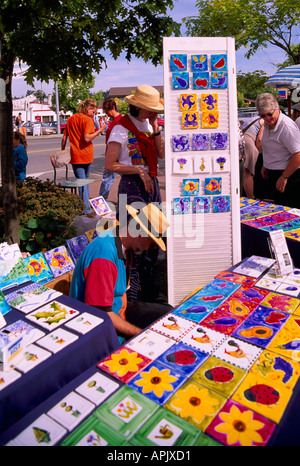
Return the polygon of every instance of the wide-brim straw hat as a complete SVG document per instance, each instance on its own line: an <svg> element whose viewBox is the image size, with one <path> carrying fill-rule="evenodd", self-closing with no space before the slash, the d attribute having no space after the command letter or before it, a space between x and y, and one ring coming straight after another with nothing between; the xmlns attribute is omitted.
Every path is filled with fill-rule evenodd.
<svg viewBox="0 0 300 466"><path fill-rule="evenodd" d="M137 107L151 111L159 112L164 110L164 103L160 96L159 92L154 88L148 85L142 85L137 88L134 94L129 95L125 97L126 102Z"/></svg>
<svg viewBox="0 0 300 466"><path fill-rule="evenodd" d="M164 251L166 250L165 242L162 237L166 231L169 226L169 222L161 210L154 204L150 203L144 207L140 210L135 209L130 205L126 205L127 210L133 218L144 230L153 241Z"/></svg>

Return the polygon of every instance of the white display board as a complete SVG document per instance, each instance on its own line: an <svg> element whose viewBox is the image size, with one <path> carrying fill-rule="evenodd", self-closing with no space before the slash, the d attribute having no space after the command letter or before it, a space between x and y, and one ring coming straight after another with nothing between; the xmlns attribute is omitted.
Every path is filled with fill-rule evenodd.
<svg viewBox="0 0 300 466"><path fill-rule="evenodd" d="M166 209L170 226L167 239L168 279L169 303L175 306L194 290L209 283L219 272L226 269L241 260L240 200L239 181L239 137L237 107L235 48L233 38L164 38L164 79L166 174Z"/></svg>

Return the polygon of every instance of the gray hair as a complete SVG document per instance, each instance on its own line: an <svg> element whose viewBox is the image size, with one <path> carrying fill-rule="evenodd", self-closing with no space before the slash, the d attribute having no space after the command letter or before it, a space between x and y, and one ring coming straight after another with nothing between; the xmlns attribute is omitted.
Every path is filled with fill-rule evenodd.
<svg viewBox="0 0 300 466"><path fill-rule="evenodd" d="M269 112L267 111L272 111L278 109L279 107L278 101L274 95L269 93L261 93L257 98L255 102L256 108L259 114L263 114Z"/></svg>

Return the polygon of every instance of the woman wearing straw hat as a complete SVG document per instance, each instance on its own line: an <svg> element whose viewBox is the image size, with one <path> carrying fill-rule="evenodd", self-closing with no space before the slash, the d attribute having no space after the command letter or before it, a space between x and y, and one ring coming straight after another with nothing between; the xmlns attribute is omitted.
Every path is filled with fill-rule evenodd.
<svg viewBox="0 0 300 466"><path fill-rule="evenodd" d="M142 85L137 88L135 93L127 96L125 100L129 105L129 114L122 117L111 133L108 141L105 165L106 170L117 173L121 175L118 193L118 218L121 223L126 208L121 207L127 204L139 203L145 205L151 202L161 204L161 197L157 175L158 158L163 159L165 156L163 139L159 130L157 116L164 108L163 102L158 91L153 87L146 85ZM131 285L128 295L128 300L137 300L140 284L141 264L148 264L148 270L152 270L159 252L152 250L151 254L147 251L148 259L144 260L135 256L132 270Z"/></svg>

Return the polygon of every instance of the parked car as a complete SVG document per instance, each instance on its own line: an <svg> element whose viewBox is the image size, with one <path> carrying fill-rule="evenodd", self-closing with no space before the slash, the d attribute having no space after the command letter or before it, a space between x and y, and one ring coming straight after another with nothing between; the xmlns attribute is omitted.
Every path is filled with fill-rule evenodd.
<svg viewBox="0 0 300 466"><path fill-rule="evenodd" d="M241 126L249 121L254 117L259 117L259 115L256 109L256 107L248 107L244 108L239 108L238 111L238 119L241 125Z"/></svg>
<svg viewBox="0 0 300 466"><path fill-rule="evenodd" d="M66 127L67 121L68 120L61 120L60 123L60 133L63 134ZM52 122L48 122L48 125L53 128L55 128L55 132L57 128L57 121L50 121Z"/></svg>
<svg viewBox="0 0 300 466"><path fill-rule="evenodd" d="M161 131L165 130L164 129L164 119L159 116L157 118L159 129Z"/></svg>
<svg viewBox="0 0 300 466"><path fill-rule="evenodd" d="M33 135L33 133L34 125L40 125L41 127L41 134L43 135L47 135L56 133L56 130L48 125L48 123L44 122L34 121L36 122L28 122L22 125L26 128L26 134L29 135Z"/></svg>

